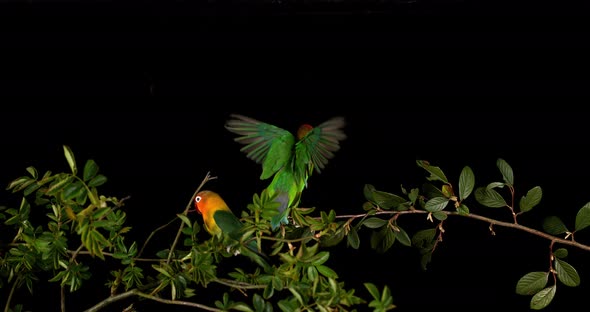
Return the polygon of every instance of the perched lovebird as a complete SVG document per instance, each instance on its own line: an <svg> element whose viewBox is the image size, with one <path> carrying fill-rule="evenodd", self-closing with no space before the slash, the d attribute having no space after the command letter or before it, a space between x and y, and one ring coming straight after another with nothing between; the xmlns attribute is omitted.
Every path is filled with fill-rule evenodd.
<svg viewBox="0 0 590 312"><path fill-rule="evenodd" d="M218 193L208 190L202 190L195 197L195 206L197 211L202 215L205 229L209 233L214 236L221 237L222 233L226 233L234 239L239 240L242 234L240 231L244 225L230 209L224 200ZM266 269L269 265L261 258L267 258L259 249L255 240L252 240L245 246L255 254L248 254L255 261Z"/></svg>
<svg viewBox="0 0 590 312"><path fill-rule="evenodd" d="M195 206L198 212L202 215L205 229L212 235L220 237L223 232L230 233L240 229L243 225L230 209L226 203L221 197L220 195L212 191L206 190L198 192L195 198ZM219 225L217 220L219 220Z"/></svg>
<svg viewBox="0 0 590 312"><path fill-rule="evenodd" d="M328 120L315 127L305 123L299 127L295 135L288 131L273 125L242 115L232 114L224 127L237 135L235 141L245 145L240 151L247 153L247 157L262 165L261 181L273 177L267 189L270 197L276 196L276 201L280 202L279 213L271 219L271 226L274 231L279 225L288 223L289 209L296 206L300 203L302 190L307 187L307 180L315 170L319 174L328 162L340 148L340 142L347 137L342 130L345 124L344 117L335 117Z"/></svg>

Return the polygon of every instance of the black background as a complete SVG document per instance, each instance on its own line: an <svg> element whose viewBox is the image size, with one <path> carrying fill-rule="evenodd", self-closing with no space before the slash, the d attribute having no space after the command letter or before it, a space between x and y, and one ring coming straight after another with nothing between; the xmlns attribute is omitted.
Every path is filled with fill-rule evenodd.
<svg viewBox="0 0 590 312"><path fill-rule="evenodd" d="M587 101L587 7L576 2L440 1L268 1L28 2L2 3L3 69L0 75L3 96L1 180L6 183L23 174L29 164L41 171L67 170L61 144L71 146L79 162L94 158L109 180L103 191L117 197L131 196L126 207L133 240L143 241L148 233L181 211L208 170L218 178L206 186L222 194L234 210L242 209L265 184L258 180L260 167L244 156L223 124L231 112L244 114L294 131L303 122L315 125L335 115L345 116L347 140L323 173L312 177L301 204L346 213L361 212L363 186L368 183L384 191L399 193L400 185L410 188L420 185L426 175L414 162L421 158L441 167L454 184L465 164L474 169L477 186L502 179L494 163L501 156L513 167L518 195L539 184L544 190L543 203L522 217L521 223L539 229L544 215L558 215L572 228L576 211L588 201L586 156L588 127L586 113L556 111L573 104L583 107ZM548 242L533 235L497 227L492 237L486 224L462 218L450 218L446 223L446 234L428 271L421 272L416 251L397 244L383 256L371 250L366 235L359 251L342 246L334 247L330 262L346 283L365 296L362 281L389 286L400 311L417 311L429 308L475 309L486 308L528 309L529 298L514 294L515 282L527 272L548 269ZM546 311L560 311L569 304L582 304L586 290L588 252L570 248L568 262L578 269L583 284L575 289L559 285L555 299ZM69 298L73 310L83 310L108 295L106 288L89 285L90 299L84 289ZM509 211L488 211L472 202L471 211L510 221ZM418 216L399 219L411 229L430 225ZM50 310L58 311L58 292L35 292L53 305ZM1 204L18 205L18 199L4 190ZM168 247L164 238L152 248ZM584 243L588 236L582 232L575 238Z"/></svg>

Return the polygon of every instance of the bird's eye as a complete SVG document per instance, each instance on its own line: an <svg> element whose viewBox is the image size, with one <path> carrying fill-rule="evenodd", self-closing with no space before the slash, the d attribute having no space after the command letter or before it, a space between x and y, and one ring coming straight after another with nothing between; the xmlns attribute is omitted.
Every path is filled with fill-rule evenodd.
<svg viewBox="0 0 590 312"><path fill-rule="evenodd" d="M195 200L197 203L201 201L202 197L201 196L197 196L196 195Z"/></svg>

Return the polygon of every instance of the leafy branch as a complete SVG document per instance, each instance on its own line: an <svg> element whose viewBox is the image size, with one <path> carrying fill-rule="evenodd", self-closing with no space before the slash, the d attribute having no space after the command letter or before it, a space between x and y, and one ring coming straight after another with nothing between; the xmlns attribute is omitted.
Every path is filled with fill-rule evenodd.
<svg viewBox="0 0 590 312"><path fill-rule="evenodd" d="M371 246L381 252L385 252L397 241L403 245L417 247L422 255L422 267L426 268L427 264L431 262L432 254L444 236L444 221L450 216L460 216L488 223L491 234L495 235L494 226L500 226L519 230L550 240L549 251L550 266L547 271L534 271L526 274L517 282L516 293L523 295L533 295L530 304L531 309L543 309L553 300L558 281L567 286L573 287L580 285L580 279L576 269L563 259L569 254L565 248L554 249L555 243L590 251L590 246L575 241L574 234L590 226L590 202L583 206L575 216L575 230L569 230L559 217L553 216L545 218L542 231L519 224L518 217L530 211L541 202L542 190L539 186L533 187L517 200L512 168L504 159L498 159L496 163L502 177L503 182L492 182L483 187L475 188L475 177L471 168L467 166L461 171L457 187L450 182L442 170L426 161L418 160L417 165L428 172L427 182L420 188L414 188L409 191L402 187L402 191L400 195L377 190L371 185L365 185L364 194L367 201L363 206L366 213L361 214L336 216L333 210L328 213L323 212L321 217L306 217L309 224L320 224L326 229L331 222L333 231L323 239L326 245L338 244L346 236L348 246L358 248L360 244L358 233L362 225L373 230L371 238ZM477 203L486 208L507 208L512 218L512 222L497 220L470 212L466 201L473 192ZM426 214L429 221L436 224L433 228L424 229L416 232L411 238L398 222L401 215ZM553 276L553 285L547 286L549 273ZM508 190L508 195L502 195L500 190L504 188ZM564 238L556 237L560 234L565 234ZM347 220L336 222L336 218Z"/></svg>
<svg viewBox="0 0 590 312"><path fill-rule="evenodd" d="M576 215L573 229L569 229L559 217L549 215L543 223L543 231L520 224L518 218L540 204L543 193L538 185L521 194L515 184L512 168L501 158L496 163L502 179L476 188L474 171L466 166L461 170L457 184L451 183L441 168L421 160L415 163L428 173L425 184L408 190L402 187L400 194L384 192L367 183L363 191L366 199L359 214L339 215L333 210L315 213L315 208L293 207L290 212L290 222L275 231L271 230L270 221L276 214L276 202L266 191L256 194L239 216L244 225L237 235L211 236L201 230L201 218L192 221L188 215L196 195L212 178L208 172L185 208L172 219L150 233L141 246L126 239L131 227L126 225L125 207L127 198L120 199L100 194L99 189L107 180L94 160L88 160L80 173L72 150L64 145L64 153L70 172L53 173L48 170L42 177L33 166L26 168L27 174L10 182L6 190L23 195L19 208L0 207L0 218L11 231L9 243L0 247L0 288L7 288L5 311L21 311L22 304L12 305L15 293L25 287L31 294L35 283L59 283L60 310L66 312L66 296L81 289L93 276L92 265L105 263L108 256L111 270L105 284L110 290L110 295L86 310L97 311L122 300L135 297L165 304L179 305L211 311L271 311L275 309L283 311L348 311L363 306L382 312L394 309L393 298L386 284L381 290L371 282L364 282L367 299L357 296L355 289L348 289L330 265L330 251L326 248L346 241L347 246L358 249L361 243L359 233L362 229L371 231L370 246L380 252L385 252L398 242L404 246L413 247L421 254L421 266L426 268L445 234L445 220L449 217L462 217L486 223L492 236L496 226L511 228L549 240L549 265L547 271L532 271L523 275L516 285L516 294L531 296L531 309L542 309L549 305L554 297L558 282L571 287L580 285L580 278L575 268L567 262L568 252L565 248L556 248L558 244L590 251L590 246L575 240L575 234L590 225L590 203L583 206ZM169 248L144 257L145 247L161 230L173 224L177 219L181 222ZM421 215L433 226L411 233L406 232L402 219L413 215ZM499 220L471 212L468 206L486 209L506 209L511 221ZM252 241L256 241L266 260L246 247ZM207 285L213 282L228 291L207 293ZM234 257L246 257L252 261L233 262ZM44 212L47 223L35 224Z"/></svg>
<svg viewBox="0 0 590 312"><path fill-rule="evenodd" d="M41 177L33 166L26 169L28 174L11 181L6 189L14 193L23 193L20 208L0 207L0 217L13 232L10 243L0 247L0 288L10 285L4 311L21 311L23 304L11 305L15 292L25 285L32 294L34 283L59 283L60 311L66 311L66 295L81 290L90 278L102 278L93 275L92 266L106 261L106 257L119 261L110 262L111 270L105 284L110 290L111 295L90 307L86 311L97 311L124 299L136 297L167 304L188 306L211 311L260 311L278 308L284 311L307 310L347 310L367 302L338 280L338 274L328 266L330 252L321 250L318 243L307 234L296 236L291 227L281 235L269 232L269 217L274 205L266 193L255 194L253 201L241 215L245 225L244 239L237 241L228 236L213 237L201 232L200 219L192 222L188 217L196 193L208 182L214 178L207 174L183 211L170 221L152 231L139 249L137 242L130 242L125 238L132 228L125 225L126 215L123 209L125 200L100 194L98 188L107 181L94 160L87 160L83 171L79 171L73 152L68 146L64 146L64 153L70 172L53 173L48 171ZM248 256L248 249L243 247L253 232L259 242L265 241L276 245L272 255L272 266L263 272L256 262L242 262L225 276L220 274L216 268L223 265L227 271L229 261L236 256ZM176 219L180 220L178 230L168 249L161 250L148 257L143 256L146 245L161 230L173 224ZM210 282L237 292L207 295L206 288ZM35 224L39 217L46 211L47 224ZM195 296L198 288L202 302L192 302L189 298Z"/></svg>

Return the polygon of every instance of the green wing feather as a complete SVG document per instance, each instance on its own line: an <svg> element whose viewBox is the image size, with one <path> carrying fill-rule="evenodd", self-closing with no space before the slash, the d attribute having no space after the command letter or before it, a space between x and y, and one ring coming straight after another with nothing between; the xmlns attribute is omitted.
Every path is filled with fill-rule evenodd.
<svg viewBox="0 0 590 312"><path fill-rule="evenodd" d="M315 127L296 144L295 151L296 156L295 171L298 177L306 181L314 170L319 173L324 169L329 160L334 157L334 153L340 149L340 142L347 138L342 129L345 124L344 117L335 117Z"/></svg>
<svg viewBox="0 0 590 312"><path fill-rule="evenodd" d="M273 194L277 195L276 200L280 203L279 214L270 221L274 231L281 223L287 223L287 216L290 208L299 204L301 193L306 186L309 176L315 171L319 173L324 169L329 160L334 157L334 152L340 149L340 142L347 137L342 130L345 124L344 117L335 117L315 127L297 142L290 132L275 126L242 115L232 114L225 126L229 131L239 135L235 141L245 145L241 151L246 153L247 157L262 165L263 169L260 179L267 179L275 175L267 189Z"/></svg>
<svg viewBox="0 0 590 312"><path fill-rule="evenodd" d="M244 226L241 222L231 211L223 210L219 210L214 213L214 219L216 223L222 231L222 232L227 233L234 239L239 239L240 235L239 230Z"/></svg>
<svg viewBox="0 0 590 312"><path fill-rule="evenodd" d="M229 115L232 119L228 120L225 126L229 131L239 135L235 141L245 145L240 150L246 154L248 158L252 159L258 164L262 163L263 171L260 177L263 180L271 177L275 173L288 163L292 156L292 152L295 141L294 136L288 131L270 124L262 122L252 118L236 114Z"/></svg>

